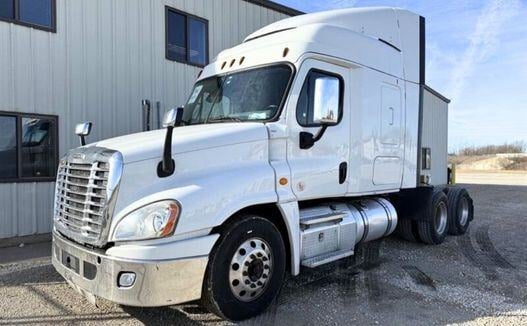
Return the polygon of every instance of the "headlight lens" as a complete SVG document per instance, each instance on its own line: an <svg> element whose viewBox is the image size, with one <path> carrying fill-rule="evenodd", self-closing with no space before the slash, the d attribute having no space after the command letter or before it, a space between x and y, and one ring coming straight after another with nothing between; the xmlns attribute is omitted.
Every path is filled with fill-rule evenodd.
<svg viewBox="0 0 527 326"><path fill-rule="evenodd" d="M142 207L132 212L121 219L117 225L112 238L113 241L143 240L148 239L165 237L170 235L174 232L180 212L179 204L175 201L167 200L153 203Z"/></svg>

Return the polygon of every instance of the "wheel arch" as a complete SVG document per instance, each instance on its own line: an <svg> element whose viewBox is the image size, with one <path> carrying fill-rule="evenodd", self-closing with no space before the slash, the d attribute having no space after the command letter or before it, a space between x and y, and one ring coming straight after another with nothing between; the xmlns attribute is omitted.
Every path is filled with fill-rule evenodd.
<svg viewBox="0 0 527 326"><path fill-rule="evenodd" d="M292 266L292 258L294 255L294 251L288 229L295 226L292 226L287 224L288 219L284 215L276 203L269 203L265 204L259 204L246 207L239 210L234 213L221 224L212 229L211 233L218 233L221 235L228 226L247 215L257 215L270 221L277 227L283 239L286 253L286 269L293 271Z"/></svg>

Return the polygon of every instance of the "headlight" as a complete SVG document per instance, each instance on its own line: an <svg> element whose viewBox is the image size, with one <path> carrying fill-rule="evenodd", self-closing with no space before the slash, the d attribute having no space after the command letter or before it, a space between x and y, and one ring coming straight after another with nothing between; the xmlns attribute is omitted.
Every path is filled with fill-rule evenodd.
<svg viewBox="0 0 527 326"><path fill-rule="evenodd" d="M173 234L179 217L180 211L179 205L176 201L168 200L153 203L142 207L130 213L119 221L113 234L111 241L141 240L165 237Z"/></svg>

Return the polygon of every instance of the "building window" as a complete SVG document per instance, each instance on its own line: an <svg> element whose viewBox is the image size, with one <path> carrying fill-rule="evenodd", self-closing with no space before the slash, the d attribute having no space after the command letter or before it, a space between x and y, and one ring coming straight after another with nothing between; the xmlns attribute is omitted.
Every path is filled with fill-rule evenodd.
<svg viewBox="0 0 527 326"><path fill-rule="evenodd" d="M0 112L0 163L0 181L5 182L44 181L54 181L56 175L58 160L58 118L55 116L49 116L4 112Z"/></svg>
<svg viewBox="0 0 527 326"><path fill-rule="evenodd" d="M166 7L166 59L203 67L208 63L208 21L204 19L185 13L170 7Z"/></svg>
<svg viewBox="0 0 527 326"><path fill-rule="evenodd" d="M56 0L0 0L0 20L44 30L54 32L56 32Z"/></svg>

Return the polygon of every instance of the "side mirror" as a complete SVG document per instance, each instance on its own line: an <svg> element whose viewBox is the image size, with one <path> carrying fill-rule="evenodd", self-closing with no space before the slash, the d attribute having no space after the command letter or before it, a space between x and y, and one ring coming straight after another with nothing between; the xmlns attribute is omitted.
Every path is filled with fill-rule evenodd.
<svg viewBox="0 0 527 326"><path fill-rule="evenodd" d="M164 116L162 125L166 128L171 127L175 127L180 125L183 117L183 107L179 107L177 108L172 108L167 111Z"/></svg>
<svg viewBox="0 0 527 326"><path fill-rule="evenodd" d="M339 115L339 101L340 83L338 78L329 76L327 77L320 77L315 80L314 91L313 114L313 122L322 125L334 125L338 123Z"/></svg>
<svg viewBox="0 0 527 326"><path fill-rule="evenodd" d="M180 125L182 121L183 115L183 107L169 109L164 116L162 126L167 128L163 152L163 156L162 160L158 165L157 169L157 173L159 177L167 177L173 174L175 167L175 163L172 157L172 140L173 128Z"/></svg>
<svg viewBox="0 0 527 326"><path fill-rule="evenodd" d="M84 122L76 125L75 130L75 134L79 136L80 138L80 142L81 146L82 146L86 145L85 138L87 136L90 134L92 126L92 123L90 122Z"/></svg>
<svg viewBox="0 0 527 326"><path fill-rule="evenodd" d="M313 111L313 123L322 125L316 136L309 132L300 132L299 142L300 149L309 149L318 141L322 138L328 126L336 125L339 121L340 97L340 81L337 77L327 76L316 77L314 84Z"/></svg>

